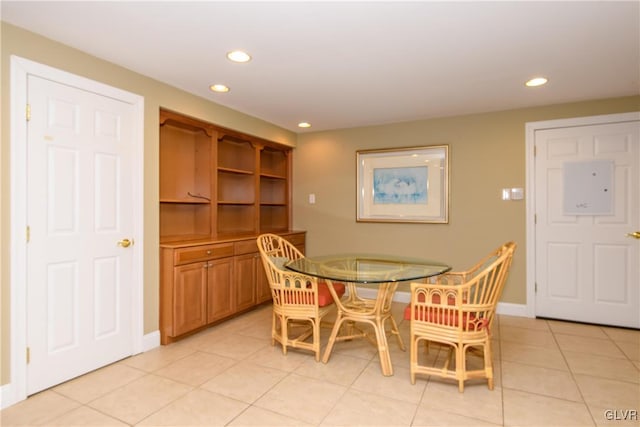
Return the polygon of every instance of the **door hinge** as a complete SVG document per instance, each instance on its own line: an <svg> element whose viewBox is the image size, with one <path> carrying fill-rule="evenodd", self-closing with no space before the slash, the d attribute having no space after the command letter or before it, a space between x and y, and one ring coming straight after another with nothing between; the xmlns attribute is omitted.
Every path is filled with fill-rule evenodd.
<svg viewBox="0 0 640 427"><path fill-rule="evenodd" d="M26 120L29 121L30 121L31 117L31 108L30 104L27 104L26 107Z"/></svg>
<svg viewBox="0 0 640 427"><path fill-rule="evenodd" d="M26 363L29 364L30 362L30 349L28 346L26 349Z"/></svg>
<svg viewBox="0 0 640 427"><path fill-rule="evenodd" d="M537 224L537 214L534 214L534 224Z"/></svg>
<svg viewBox="0 0 640 427"><path fill-rule="evenodd" d="M537 293L538 287L537 282L535 282L534 287L534 292Z"/></svg>
<svg viewBox="0 0 640 427"><path fill-rule="evenodd" d="M534 145L533 150L533 156L536 157L537 153L537 146Z"/></svg>
<svg viewBox="0 0 640 427"><path fill-rule="evenodd" d="M30 241L30 228L28 225L26 228L26 242L29 243Z"/></svg>

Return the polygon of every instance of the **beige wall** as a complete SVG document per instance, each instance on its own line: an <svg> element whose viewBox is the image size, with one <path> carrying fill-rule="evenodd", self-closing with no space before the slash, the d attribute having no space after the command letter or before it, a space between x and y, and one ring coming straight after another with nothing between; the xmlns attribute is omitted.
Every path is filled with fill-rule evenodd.
<svg viewBox="0 0 640 427"><path fill-rule="evenodd" d="M0 186L2 197L0 203L1 223L0 290L1 350L0 386L9 382L10 327L9 282L10 189L9 174L9 56L13 54L102 82L141 95L145 98L144 177L145 212L144 307L144 333L158 330L158 111L160 106L168 108L224 126L289 145L298 147L294 151L294 227L308 231L308 254L315 255L337 251L375 251L424 256L447 261L460 269L505 240L513 239L520 245L503 301L525 303L525 202L502 202L499 195L502 187L525 187L524 124L531 121L640 110L640 97L614 99L512 111L298 135L263 121L234 111L12 26L1 23L1 115ZM450 223L446 225L428 224L379 224L355 222L355 150L428 145L450 144L451 185ZM317 202L314 206L307 203L308 193L316 193Z"/></svg>
<svg viewBox="0 0 640 427"><path fill-rule="evenodd" d="M640 110L640 96L630 97L427 120L299 135L294 157L294 228L307 230L307 255L320 255L335 252L360 251L417 255L450 263L456 269L463 269L472 265L483 255L505 241L514 240L518 245L510 276L502 297L503 302L526 304L525 261L525 237L526 209L524 201L501 201L501 188L525 186L525 126L526 122L635 111ZM435 145L449 144L450 156L450 211L448 224L356 223L356 150ZM309 193L316 194L316 205L308 204Z"/></svg>
<svg viewBox="0 0 640 427"><path fill-rule="evenodd" d="M158 285L159 278L158 233L159 222L158 213L158 175L159 107L168 108L230 128L291 146L295 145L296 134L261 120L246 115L184 92L159 82L7 24L1 23L1 117L0 184L2 197L1 206L1 247L0 268L1 286L0 301L1 337L0 342L1 356L0 385L9 383L10 325L9 241L10 231L10 183L9 178L10 138L9 91L10 55L15 55L111 85L143 96L145 105L144 118L144 201L145 208L144 229L144 332L149 333L158 329L159 306Z"/></svg>

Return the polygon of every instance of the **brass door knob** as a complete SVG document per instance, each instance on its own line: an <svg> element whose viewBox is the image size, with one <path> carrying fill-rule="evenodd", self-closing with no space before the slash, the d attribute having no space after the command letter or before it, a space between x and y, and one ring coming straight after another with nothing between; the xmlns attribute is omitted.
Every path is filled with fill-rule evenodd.
<svg viewBox="0 0 640 427"><path fill-rule="evenodd" d="M119 240L117 244L122 247L125 248L126 248L133 244L133 240L131 240L124 238L126 239Z"/></svg>
<svg viewBox="0 0 640 427"><path fill-rule="evenodd" d="M636 232L628 233L627 235L628 237L632 237L636 239L640 239L640 231L634 231Z"/></svg>

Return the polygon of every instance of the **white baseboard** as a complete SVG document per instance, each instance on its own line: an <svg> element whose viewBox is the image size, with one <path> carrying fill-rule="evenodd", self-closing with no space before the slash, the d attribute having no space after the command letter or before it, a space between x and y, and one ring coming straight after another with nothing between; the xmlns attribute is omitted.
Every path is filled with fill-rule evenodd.
<svg viewBox="0 0 640 427"><path fill-rule="evenodd" d="M160 346L160 334L159 330L157 330L143 336L142 343L142 347L141 351L144 352L148 351Z"/></svg>
<svg viewBox="0 0 640 427"><path fill-rule="evenodd" d="M0 410L3 410L12 405L16 403L20 400L16 398L14 391L11 386L11 383L9 383L4 385L0 386Z"/></svg>
<svg viewBox="0 0 640 427"><path fill-rule="evenodd" d="M526 304L518 304L502 302L499 302L496 309L497 314L521 317L530 317ZM410 303L410 292L402 291L397 291L394 295L393 302ZM366 298L375 298L377 291L374 289L362 288L358 288L358 294Z"/></svg>
<svg viewBox="0 0 640 427"><path fill-rule="evenodd" d="M496 309L496 313L502 315L507 315L521 317L533 317L528 314L528 309L526 304L518 304L502 302L498 302Z"/></svg>

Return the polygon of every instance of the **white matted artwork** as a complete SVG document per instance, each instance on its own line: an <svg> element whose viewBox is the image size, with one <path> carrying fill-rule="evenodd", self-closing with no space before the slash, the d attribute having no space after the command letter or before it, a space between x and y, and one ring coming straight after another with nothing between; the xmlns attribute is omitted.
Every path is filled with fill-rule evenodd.
<svg viewBox="0 0 640 427"><path fill-rule="evenodd" d="M565 215L613 215L613 202L614 160L595 160L594 161L572 162L563 163L563 209Z"/></svg>
<svg viewBox="0 0 640 427"><path fill-rule="evenodd" d="M356 152L357 162L357 222L406 222L429 223L448 223L448 201L449 191L448 180L449 170L447 145L414 147L395 149L369 150L360 150Z"/></svg>

